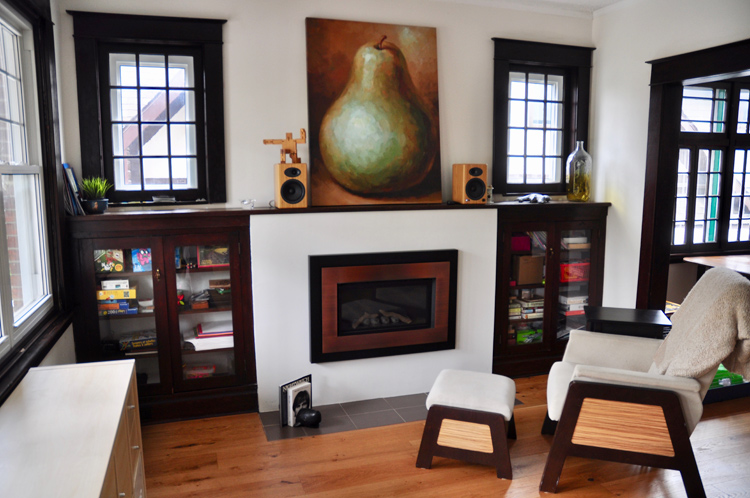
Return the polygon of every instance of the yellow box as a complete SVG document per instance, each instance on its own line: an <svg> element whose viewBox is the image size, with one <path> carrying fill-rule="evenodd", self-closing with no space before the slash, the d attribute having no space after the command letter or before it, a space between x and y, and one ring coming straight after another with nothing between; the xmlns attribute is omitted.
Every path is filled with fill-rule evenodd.
<svg viewBox="0 0 750 498"><path fill-rule="evenodd" d="M105 300L128 299L136 299L136 288L135 286L128 289L97 290L97 300Z"/></svg>

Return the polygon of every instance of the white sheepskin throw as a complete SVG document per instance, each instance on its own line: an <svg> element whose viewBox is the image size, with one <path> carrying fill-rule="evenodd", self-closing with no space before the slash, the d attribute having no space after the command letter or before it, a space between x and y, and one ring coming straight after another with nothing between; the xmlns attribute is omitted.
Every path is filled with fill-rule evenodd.
<svg viewBox="0 0 750 498"><path fill-rule="evenodd" d="M713 370L721 363L730 371L742 375L745 380L750 379L750 280L736 272L725 268L713 268L706 272L691 290L678 310L672 317L672 329L655 354L652 369L662 374L698 378Z"/></svg>

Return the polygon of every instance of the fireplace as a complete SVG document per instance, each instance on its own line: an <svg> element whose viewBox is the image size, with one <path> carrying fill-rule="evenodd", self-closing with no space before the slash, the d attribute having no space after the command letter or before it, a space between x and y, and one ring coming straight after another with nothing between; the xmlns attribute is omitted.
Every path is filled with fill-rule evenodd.
<svg viewBox="0 0 750 498"><path fill-rule="evenodd" d="M309 256L311 315L311 362L316 363L441 350L455 348L456 294L458 250L428 251Z"/></svg>

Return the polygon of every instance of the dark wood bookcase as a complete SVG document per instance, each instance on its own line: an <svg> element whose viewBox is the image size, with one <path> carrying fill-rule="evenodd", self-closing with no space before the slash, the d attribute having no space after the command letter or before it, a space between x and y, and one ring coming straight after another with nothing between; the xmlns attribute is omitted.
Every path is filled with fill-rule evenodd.
<svg viewBox="0 0 750 498"><path fill-rule="evenodd" d="M85 362L135 358L142 419L148 421L172 420L256 410L258 406L253 333L251 286L249 216L246 211L214 211L123 213L69 218L75 280L74 332L78 362ZM127 282L130 296L103 287L117 285L116 280ZM205 331L220 329L223 335L196 337L198 329Z"/></svg>
<svg viewBox="0 0 750 498"><path fill-rule="evenodd" d="M585 329L584 304L601 305L607 209L610 203L581 203L554 202L545 204L498 203L498 238L493 373L516 377L548 373L551 365L562 357L570 329Z"/></svg>

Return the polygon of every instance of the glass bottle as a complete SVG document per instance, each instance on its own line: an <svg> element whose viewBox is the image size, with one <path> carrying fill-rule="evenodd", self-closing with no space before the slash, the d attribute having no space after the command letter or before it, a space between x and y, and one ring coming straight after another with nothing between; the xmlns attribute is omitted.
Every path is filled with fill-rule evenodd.
<svg viewBox="0 0 750 498"><path fill-rule="evenodd" d="M592 159L590 155L584 150L583 141L577 141L575 150L567 157L566 169L567 197L569 201L579 201L584 202L589 200L591 179Z"/></svg>

